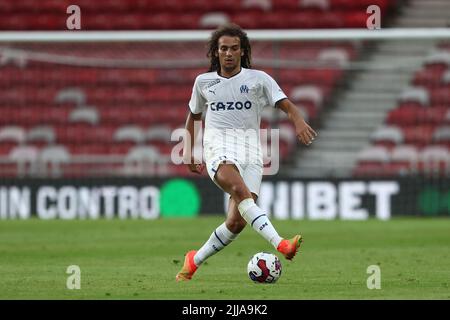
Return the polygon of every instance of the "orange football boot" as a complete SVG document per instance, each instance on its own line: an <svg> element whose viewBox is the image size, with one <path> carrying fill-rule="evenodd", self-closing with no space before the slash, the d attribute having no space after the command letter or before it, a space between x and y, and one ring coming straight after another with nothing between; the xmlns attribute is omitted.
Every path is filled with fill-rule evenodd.
<svg viewBox="0 0 450 320"><path fill-rule="evenodd" d="M176 276L176 281L186 281L191 280L198 267L198 266L195 265L194 261L194 257L197 251L193 250L186 253L185 258L184 264L182 268Z"/></svg>
<svg viewBox="0 0 450 320"><path fill-rule="evenodd" d="M284 255L286 259L291 260L296 254L303 240L301 235L296 235L296 236L289 240L285 239L281 241L277 248L278 251Z"/></svg>

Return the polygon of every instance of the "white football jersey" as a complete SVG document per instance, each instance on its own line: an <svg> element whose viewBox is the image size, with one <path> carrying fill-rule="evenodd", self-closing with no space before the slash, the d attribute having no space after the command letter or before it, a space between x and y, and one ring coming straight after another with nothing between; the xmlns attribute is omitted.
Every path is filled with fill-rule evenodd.
<svg viewBox="0 0 450 320"><path fill-rule="evenodd" d="M197 114L206 111L204 139L204 148L208 147L216 149L224 145L224 138L235 138L234 144L246 144L242 137L242 130L259 132L261 115L263 108L267 106L274 107L277 101L284 99L286 96L272 77L263 71L243 68L242 67L240 72L230 78L221 77L217 72L212 72L201 74L197 77L195 81L189 106L192 113ZM256 147L258 152L260 148L259 142L256 146L252 142L252 147Z"/></svg>

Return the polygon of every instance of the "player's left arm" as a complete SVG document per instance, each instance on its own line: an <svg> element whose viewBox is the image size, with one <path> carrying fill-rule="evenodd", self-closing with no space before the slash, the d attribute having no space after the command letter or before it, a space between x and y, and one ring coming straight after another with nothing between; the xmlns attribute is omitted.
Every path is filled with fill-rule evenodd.
<svg viewBox="0 0 450 320"><path fill-rule="evenodd" d="M298 138L302 143L309 146L317 135L317 134L306 122L302 116L299 110L289 99L285 98L285 99L280 100L276 103L276 107L280 109L288 115L288 117L293 123L295 127L296 134Z"/></svg>

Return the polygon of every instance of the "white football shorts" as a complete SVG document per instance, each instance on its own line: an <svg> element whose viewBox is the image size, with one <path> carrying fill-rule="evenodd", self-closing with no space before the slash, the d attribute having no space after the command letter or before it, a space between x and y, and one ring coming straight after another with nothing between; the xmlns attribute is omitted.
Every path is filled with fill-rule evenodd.
<svg viewBox="0 0 450 320"><path fill-rule="evenodd" d="M217 182L215 178L219 165L226 161L226 162L235 164L238 169L243 180L250 192L259 195L261 183L262 179L263 169L262 163L255 162L241 161L234 155L227 154L222 152L214 152L212 148L208 151L206 147L204 153L206 166L208 174L213 181L219 188L223 190Z"/></svg>

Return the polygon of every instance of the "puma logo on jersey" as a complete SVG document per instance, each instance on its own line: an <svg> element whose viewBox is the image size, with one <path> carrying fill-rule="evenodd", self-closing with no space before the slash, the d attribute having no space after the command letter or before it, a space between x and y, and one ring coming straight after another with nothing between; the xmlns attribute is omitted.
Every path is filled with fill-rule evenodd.
<svg viewBox="0 0 450 320"><path fill-rule="evenodd" d="M211 102L209 105L211 111L235 110L250 109L252 106L252 102L247 100L248 101L243 102L239 101L235 102Z"/></svg>

